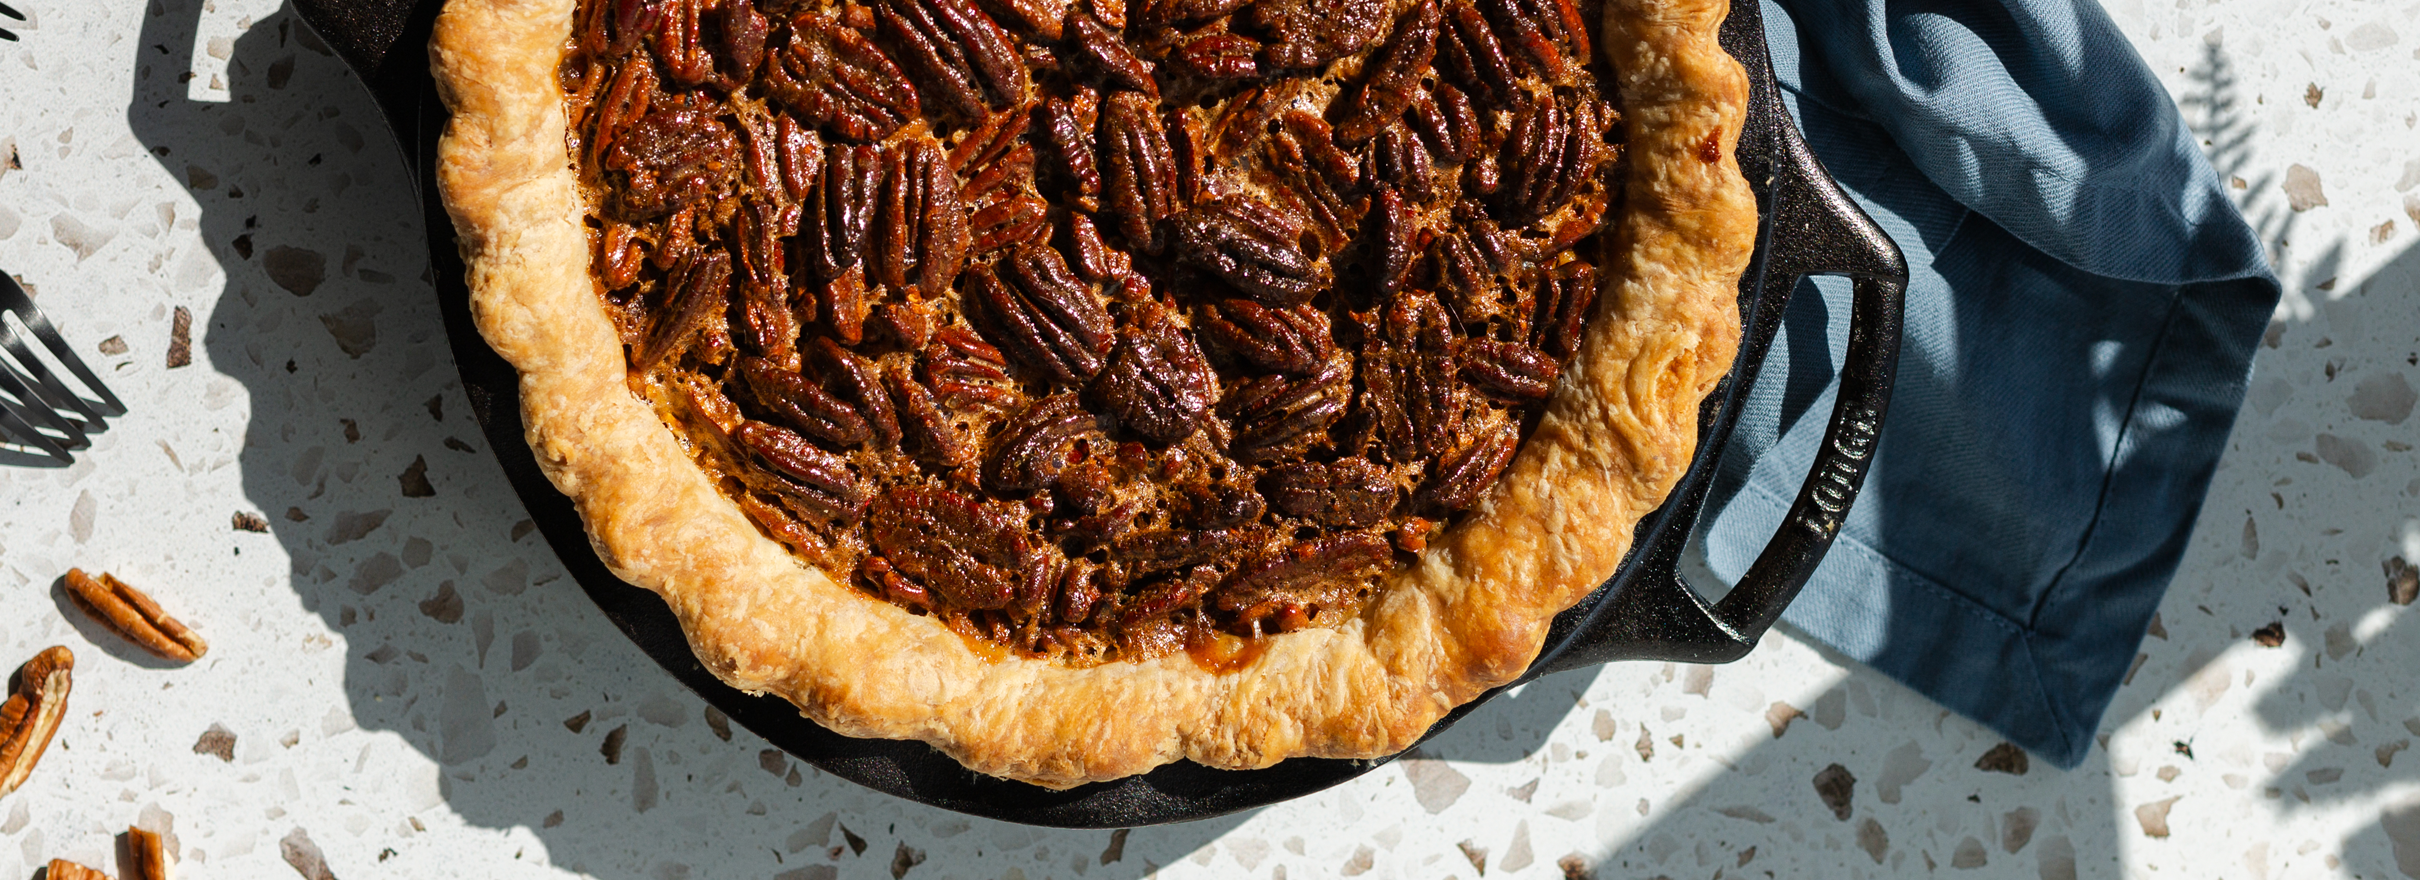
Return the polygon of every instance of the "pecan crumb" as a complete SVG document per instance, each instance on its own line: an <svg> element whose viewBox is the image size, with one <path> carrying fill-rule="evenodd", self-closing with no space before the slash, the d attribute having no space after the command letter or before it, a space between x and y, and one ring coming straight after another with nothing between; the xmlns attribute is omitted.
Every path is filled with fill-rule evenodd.
<svg viewBox="0 0 2420 880"><path fill-rule="evenodd" d="M163 658L180 662L191 662L208 652L207 643L184 624L167 614L147 595L104 572L95 577L78 568L69 570L64 579L69 595L82 610L126 639ZM240 518L236 526L244 527Z"/></svg>
<svg viewBox="0 0 2420 880"><path fill-rule="evenodd" d="M61 859L54 859L49 862L46 875L49 880L110 880L105 873L80 864Z"/></svg>
<svg viewBox="0 0 2420 880"><path fill-rule="evenodd" d="M236 511L232 517L232 527L238 530L259 533L265 533L269 531L269 524L265 517L258 513L247 511Z"/></svg>
<svg viewBox="0 0 2420 880"><path fill-rule="evenodd" d="M2281 621L2274 621L2253 632L2251 636L2252 640L2263 647L2276 648L2283 644L2285 637L2285 631Z"/></svg>

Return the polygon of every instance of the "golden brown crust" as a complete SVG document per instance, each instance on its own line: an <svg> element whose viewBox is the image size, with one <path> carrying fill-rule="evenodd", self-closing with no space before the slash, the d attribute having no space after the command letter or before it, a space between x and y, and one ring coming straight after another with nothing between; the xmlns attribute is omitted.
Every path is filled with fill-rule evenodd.
<svg viewBox="0 0 2420 880"><path fill-rule="evenodd" d="M451 0L436 24L431 63L453 118L440 144L439 179L464 252L475 320L489 343L519 370L529 443L551 481L574 500L599 555L616 574L665 598L704 664L737 689L785 696L816 722L848 735L926 740L976 771L1057 788L1134 774L1182 758L1221 768L1259 768L1293 756L1372 757L1401 751L1450 709L1518 676L1539 650L1551 619L1611 575L1627 551L1634 525L1665 497L1692 459L1697 406L1732 363L1738 335L1735 287L1752 248L1755 205L1732 159L1747 94L1744 72L1714 41L1727 4L1718 0L1611 0L1600 48L1613 63L1627 124L1627 209L1608 238L1601 310L1541 421L1501 480L1411 567L1394 573L1358 620L1269 638L1259 656L1231 674L1213 674L1183 655L1081 668L979 652L939 623L840 585L766 537L701 473L649 406L626 390L623 350L596 297L555 72L571 28L573 0Z"/></svg>

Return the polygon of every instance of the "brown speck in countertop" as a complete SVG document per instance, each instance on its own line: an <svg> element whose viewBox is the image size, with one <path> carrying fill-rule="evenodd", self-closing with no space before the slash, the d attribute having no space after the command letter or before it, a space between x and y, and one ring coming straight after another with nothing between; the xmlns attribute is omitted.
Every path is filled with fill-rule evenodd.
<svg viewBox="0 0 2420 880"><path fill-rule="evenodd" d="M1887 833L1877 820L1868 816L1859 824L1857 835L1857 844L1864 851L1879 865L1883 862L1889 850L1889 838Z"/></svg>
<svg viewBox="0 0 2420 880"><path fill-rule="evenodd" d="M232 762L236 736L221 724L214 723L197 738L192 750L196 754L205 754L214 756L225 762Z"/></svg>
<svg viewBox="0 0 2420 880"><path fill-rule="evenodd" d="M130 349L123 337L118 335L114 335L98 343L97 349L101 354L114 356L126 354Z"/></svg>
<svg viewBox="0 0 2420 880"><path fill-rule="evenodd" d="M1770 726L1773 737L1777 739L1782 737L1795 719L1805 717L1805 713L1786 702L1776 700L1768 708L1764 716Z"/></svg>
<svg viewBox="0 0 2420 880"><path fill-rule="evenodd" d="M2172 807L2182 795L2144 804L2135 808L2134 814L2145 836L2156 838L2165 838L2169 836L2168 816Z"/></svg>
<svg viewBox="0 0 2420 880"><path fill-rule="evenodd" d="M2420 596L2420 568L2398 556L2389 556L2382 563L2386 578L2389 598L2392 603L2403 606L2412 605Z"/></svg>
<svg viewBox="0 0 2420 880"><path fill-rule="evenodd" d="M1099 862L1104 865L1111 864L1122 860L1124 847L1130 833L1130 829L1117 829L1112 832L1108 844L1099 857Z"/></svg>
<svg viewBox="0 0 2420 880"><path fill-rule="evenodd" d="M2029 771L2029 757L2027 752L2012 743L2003 742L1984 753L1974 764L1974 768L1987 772L1995 772L2021 776Z"/></svg>
<svg viewBox="0 0 2420 880"><path fill-rule="evenodd" d="M922 851L912 848L903 842L899 843L890 867L891 876L896 880L901 880L912 868L925 862L926 856Z"/></svg>
<svg viewBox="0 0 2420 880"><path fill-rule="evenodd" d="M1486 848L1478 846L1471 840L1466 839L1456 845L1476 871L1482 875L1486 872L1488 853Z"/></svg>
<svg viewBox="0 0 2420 880"><path fill-rule="evenodd" d="M1853 813L1853 795L1856 779L1843 765L1835 763L1828 766L1814 776L1812 782L1819 797L1840 822L1848 820Z"/></svg>
<svg viewBox="0 0 2420 880"><path fill-rule="evenodd" d="M618 764L621 760L623 747L628 735L628 724L617 727L607 733L604 738L599 751L609 765Z"/></svg>
<svg viewBox="0 0 2420 880"><path fill-rule="evenodd" d="M335 875L330 871L320 850L304 829L296 826L280 843L280 850L285 861L306 880L336 880Z"/></svg>
<svg viewBox="0 0 2420 880"><path fill-rule="evenodd" d="M191 365L191 330L192 316L190 310L183 306L177 306L173 309L169 343L166 353L165 364L170 370Z"/></svg>
<svg viewBox="0 0 2420 880"><path fill-rule="evenodd" d="M436 494L433 486L427 476L428 467L424 456L415 456L414 460L398 477L401 494L408 498L421 498L432 497Z"/></svg>

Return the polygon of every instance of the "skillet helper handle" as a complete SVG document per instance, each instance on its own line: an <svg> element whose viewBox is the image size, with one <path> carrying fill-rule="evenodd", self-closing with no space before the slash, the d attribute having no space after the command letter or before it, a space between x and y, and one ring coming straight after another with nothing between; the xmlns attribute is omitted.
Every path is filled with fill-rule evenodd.
<svg viewBox="0 0 2420 880"><path fill-rule="evenodd" d="M1618 660L1657 660L1721 664L1748 654L1808 581L1841 528L1867 473L1888 405L1898 359L1907 268L1899 248L1826 173L1778 99L1756 0L1736 0L1720 37L1749 74L1751 96L1738 158L1763 213L1757 249L1741 285L1748 330L1734 374L1707 401L1697 459L1662 509L1650 515L1637 531L1636 560L1593 598L1565 613L1549 635L1548 648L1524 678ZM1783 522L1734 589L1711 603L1680 574L1680 560L1698 522L1716 467L1793 291L1810 275L1843 275L1853 278L1850 328L1834 410L1812 467Z"/></svg>

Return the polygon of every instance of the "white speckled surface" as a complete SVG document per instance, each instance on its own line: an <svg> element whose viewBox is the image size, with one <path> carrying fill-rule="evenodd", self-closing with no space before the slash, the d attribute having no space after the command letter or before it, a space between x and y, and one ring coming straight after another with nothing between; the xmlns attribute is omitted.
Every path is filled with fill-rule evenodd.
<svg viewBox="0 0 2420 880"><path fill-rule="evenodd" d="M316 847L333 877L870 878L1221 877L1888 876L1934 871L1980 877L2420 878L2420 622L2387 599L2384 559L2420 560L2420 422L2411 419L2420 348L2420 5L2122 0L2110 10L2183 106L2277 261L2289 289L2187 560L2085 766L2012 775L1974 768L1997 737L1783 632L1730 668L1633 664L1546 679L1479 712L1417 758L1308 799L1226 819L1118 834L1030 829L917 807L799 768L743 730L729 732L611 628L532 533L467 415L432 299L410 185L365 89L267 0L9 1L36 18L0 56L0 267L21 277L133 408L75 467L43 470L0 448L0 662L66 643L81 657L68 722L31 783L0 801L0 878L25 877L55 856L109 868L114 834L132 823L167 831L187 877L289 877L296 850ZM55 580L71 564L110 570L147 589L212 640L209 658L166 669L67 611ZM1845 820L1825 806L1812 780L1834 763L1855 778ZM172 313L194 314L193 365L164 366ZM269 534L230 529L236 511L265 514ZM2264 649L2247 636L2282 620L2284 645ZM418 468L434 496L405 491Z"/></svg>

